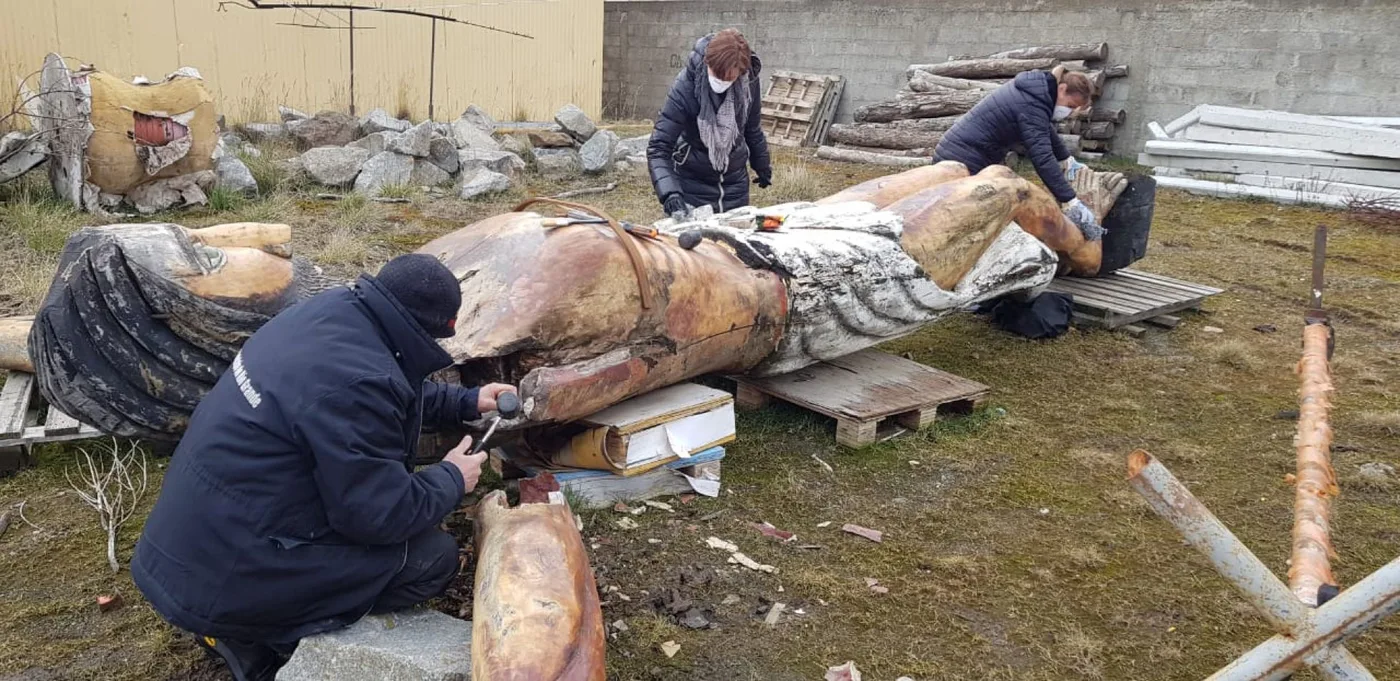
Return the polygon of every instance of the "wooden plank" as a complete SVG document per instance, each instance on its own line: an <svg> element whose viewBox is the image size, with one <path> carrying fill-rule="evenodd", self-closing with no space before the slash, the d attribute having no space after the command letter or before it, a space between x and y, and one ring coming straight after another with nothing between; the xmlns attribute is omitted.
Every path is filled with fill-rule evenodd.
<svg viewBox="0 0 1400 681"><path fill-rule="evenodd" d="M1263 111L1214 106L1206 106L1201 112L1200 123L1224 127L1272 132L1301 134L1331 137L1341 137L1363 141L1373 145L1369 155L1400 159L1400 130L1357 124L1324 117L1276 111Z"/></svg>
<svg viewBox="0 0 1400 681"><path fill-rule="evenodd" d="M1214 295L1224 292L1224 289L1187 281L1152 272L1129 268L1124 268L1110 275L1115 277L1121 275L1127 277L1131 277L1176 287L1184 290L1200 292L1209 295Z"/></svg>
<svg viewBox="0 0 1400 681"><path fill-rule="evenodd" d="M1071 294L1078 300L1100 302L1117 306L1122 309L1114 310L1123 313L1134 313L1147 309L1165 304L1170 304L1176 301L1146 300L1133 294L1114 290L1105 286L1096 286L1068 280L1055 283L1055 291Z"/></svg>
<svg viewBox="0 0 1400 681"><path fill-rule="evenodd" d="M813 119L813 114L809 111L802 112L786 111L771 107L764 106L761 111L762 115L770 116L786 120L791 120L804 123L809 122Z"/></svg>
<svg viewBox="0 0 1400 681"><path fill-rule="evenodd" d="M1126 276L1118 276L1116 272L1102 279L1114 287L1125 290L1135 290L1150 293L1160 297L1165 301L1175 301L1187 297L1194 297L1204 294L1214 294L1220 291L1204 288L1200 288L1188 282L1175 283L1155 280L1150 277L1144 277L1133 271L1129 271Z"/></svg>
<svg viewBox="0 0 1400 681"><path fill-rule="evenodd" d="M1175 289L1167 288L1148 282L1126 277L1109 277L1101 285L1105 287L1111 287L1112 290L1136 294L1143 300L1161 304L1177 302L1182 299L1183 295L1181 291Z"/></svg>
<svg viewBox="0 0 1400 681"><path fill-rule="evenodd" d="M1400 173L1381 170L1356 169L1261 161L1196 158L1177 156L1164 156L1143 153L1139 155L1139 164L1209 172L1240 174L1259 174L1311 179L1394 189L1400 189Z"/></svg>
<svg viewBox="0 0 1400 681"><path fill-rule="evenodd" d="M858 449L874 444L878 438L878 420L862 421L838 418L835 438L838 443L849 448Z"/></svg>
<svg viewBox="0 0 1400 681"><path fill-rule="evenodd" d="M765 96L762 100L763 106L776 108L783 105L798 108L814 109L819 102L815 102L809 101L803 98L787 96Z"/></svg>
<svg viewBox="0 0 1400 681"><path fill-rule="evenodd" d="M552 473L564 491L578 498L589 508L607 508L620 501L640 501L667 495L675 495L694 492L689 483L680 473L698 478L720 480L721 462L725 455L723 447L713 447L686 459L669 463L643 474L630 477L617 476L605 471L560 471ZM526 472L532 475L539 471L527 467Z"/></svg>
<svg viewBox="0 0 1400 681"><path fill-rule="evenodd" d="M1372 199L1400 199L1400 190L1301 178L1295 178L1256 174L1233 175L1233 181L1252 186L1277 188L1334 195L1349 198ZM1209 177L1201 177L1196 179L1220 179Z"/></svg>
<svg viewBox="0 0 1400 681"><path fill-rule="evenodd" d="M1184 178L1164 177L1158 179L1158 187L1183 190L1195 194L1221 198L1256 198L1287 205L1312 205L1333 208L1343 208L1348 205L1349 199L1334 195L1275 188L1250 186L1250 185Z"/></svg>
<svg viewBox="0 0 1400 681"><path fill-rule="evenodd" d="M19 437L24 433L28 409L33 391L33 374L20 372L9 372L4 385L0 390L0 440Z"/></svg>
<svg viewBox="0 0 1400 681"><path fill-rule="evenodd" d="M1161 315L1145 320L1145 321L1153 325L1168 329L1173 329L1180 325L1180 318L1172 315Z"/></svg>
<svg viewBox="0 0 1400 681"><path fill-rule="evenodd" d="M1129 315L1139 313L1144 309L1140 306L1128 304L1115 299L1098 295L1091 291L1075 290L1066 286L1059 280L1055 280L1049 285L1048 290L1073 295L1075 306L1088 305L1121 315Z"/></svg>
<svg viewBox="0 0 1400 681"><path fill-rule="evenodd" d="M737 386L735 401L737 407L748 410L752 410L761 409L771 403L771 399L769 395L746 383L740 382Z"/></svg>
<svg viewBox="0 0 1400 681"><path fill-rule="evenodd" d="M77 433L81 427L80 422L61 411L53 405L49 405L43 431L45 436L57 436Z"/></svg>
<svg viewBox="0 0 1400 681"><path fill-rule="evenodd" d="M1140 309L1180 302L1180 296L1163 293L1160 288L1144 286L1142 290L1137 290L1129 286L1124 286L1125 280L1118 279L1108 280L1085 280L1066 277L1059 280L1058 287L1063 290L1077 294L1084 293L1118 301L1124 304Z"/></svg>
<svg viewBox="0 0 1400 681"><path fill-rule="evenodd" d="M721 406L732 399L729 392L694 383L682 383L662 388L631 398L578 420L584 424L616 428L621 433L631 433L647 429L662 423L678 420L686 416L712 410Z"/></svg>
<svg viewBox="0 0 1400 681"><path fill-rule="evenodd" d="M951 401L979 397L990 390L985 385L896 356L876 350L868 349L783 375L756 379L743 377L737 379L773 396L839 420L869 421Z"/></svg>
<svg viewBox="0 0 1400 681"><path fill-rule="evenodd" d="M1327 167L1395 171L1400 170L1400 159L1379 158L1301 149L1283 149L1270 147L1235 144L1220 144L1179 140L1150 140L1145 143L1145 152L1154 156L1180 157L1263 162Z"/></svg>
<svg viewBox="0 0 1400 681"><path fill-rule="evenodd" d="M1163 128L1163 132L1168 136L1173 135L1185 129L1199 120L1201 112L1205 105L1198 105L1194 109L1166 124Z"/></svg>
<svg viewBox="0 0 1400 681"><path fill-rule="evenodd" d="M1372 143L1359 139L1285 133L1267 132L1218 127L1209 125L1195 125L1183 131L1183 139L1201 142L1316 151L1365 156L1374 148Z"/></svg>
<svg viewBox="0 0 1400 681"><path fill-rule="evenodd" d="M1356 124L1389 128L1400 128L1400 118L1394 117L1374 117L1352 116L1326 116L1330 118Z"/></svg>

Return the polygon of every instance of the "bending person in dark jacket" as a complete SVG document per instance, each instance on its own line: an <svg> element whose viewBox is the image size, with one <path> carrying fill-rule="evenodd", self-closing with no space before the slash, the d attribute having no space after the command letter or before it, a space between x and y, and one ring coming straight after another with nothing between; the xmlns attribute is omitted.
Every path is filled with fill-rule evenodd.
<svg viewBox="0 0 1400 681"><path fill-rule="evenodd" d="M761 101L759 77L761 62L737 29L726 29L697 41L687 64L675 80L652 133L647 152L649 170L654 189L665 210L671 217L687 217L691 209L709 204L719 213L749 204L749 165L755 171L759 187L770 186L772 172L766 139L760 125Z"/></svg>
<svg viewBox="0 0 1400 681"><path fill-rule="evenodd" d="M248 339L228 370L198 406L168 468L161 494L145 525L132 562L132 578L156 610L173 625L189 631L229 662L236 679L270 679L300 638L349 625L367 613L405 608L443 593L458 570L458 544L438 526L476 484L485 454L468 456L469 437L438 463L414 472L412 464L422 424L453 427L494 409L497 395L515 388L496 384L473 390L424 380L452 360L434 339L452 336L462 296L455 276L433 257L415 254L393 259L374 277L364 275L353 285L327 291L281 312Z"/></svg>
<svg viewBox="0 0 1400 681"><path fill-rule="evenodd" d="M1098 239L1102 232L1092 211L1079 200L1069 182L1083 165L1070 155L1055 129L1055 123L1068 117L1075 110L1091 102L1092 84L1086 76L1057 67L1053 72L1032 71L1020 73L981 101L943 136L935 151L935 162L946 160L962 162L973 175L993 164L1002 163L1013 144L1022 143L1040 178L1053 196L1066 207L1066 214L1091 239ZM1067 162L1062 171L1061 162Z"/></svg>

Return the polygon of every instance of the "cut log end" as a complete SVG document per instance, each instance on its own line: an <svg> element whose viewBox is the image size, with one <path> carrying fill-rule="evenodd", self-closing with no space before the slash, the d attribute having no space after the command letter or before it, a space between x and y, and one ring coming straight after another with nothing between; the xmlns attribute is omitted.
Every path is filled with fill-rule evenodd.
<svg viewBox="0 0 1400 681"><path fill-rule="evenodd" d="M1139 477L1143 470L1152 463L1153 457L1145 450L1139 449L1132 452L1127 458L1128 474L1128 479L1131 480Z"/></svg>

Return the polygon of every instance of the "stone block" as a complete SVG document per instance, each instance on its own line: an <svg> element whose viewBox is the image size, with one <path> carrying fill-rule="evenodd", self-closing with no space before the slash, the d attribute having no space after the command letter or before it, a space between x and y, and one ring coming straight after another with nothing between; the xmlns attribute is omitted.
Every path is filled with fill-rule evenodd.
<svg viewBox="0 0 1400 681"><path fill-rule="evenodd" d="M322 681L326 679L341 681L469 681L471 674L471 623L432 610L410 610L384 615L367 616L348 628L303 639L291 659L277 674L276 681Z"/></svg>

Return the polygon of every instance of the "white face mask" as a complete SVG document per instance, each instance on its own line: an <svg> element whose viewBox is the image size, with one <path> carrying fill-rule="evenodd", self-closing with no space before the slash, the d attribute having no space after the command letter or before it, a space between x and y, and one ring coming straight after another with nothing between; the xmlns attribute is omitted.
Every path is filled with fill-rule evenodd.
<svg viewBox="0 0 1400 681"><path fill-rule="evenodd" d="M718 94L722 94L728 90L733 85L735 81L725 81L718 78L711 72L707 70L707 74L710 86L713 91Z"/></svg>
<svg viewBox="0 0 1400 681"><path fill-rule="evenodd" d="M1054 109L1052 116L1053 121L1062 121L1068 118L1071 114L1073 110L1069 107L1056 105Z"/></svg>

